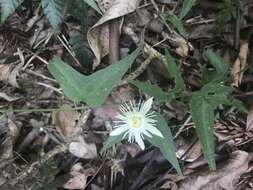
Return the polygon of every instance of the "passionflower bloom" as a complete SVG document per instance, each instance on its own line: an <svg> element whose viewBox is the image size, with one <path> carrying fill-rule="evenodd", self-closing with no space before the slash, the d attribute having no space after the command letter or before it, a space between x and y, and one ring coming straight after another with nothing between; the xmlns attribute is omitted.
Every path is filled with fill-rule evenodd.
<svg viewBox="0 0 253 190"><path fill-rule="evenodd" d="M155 127L157 122L154 118L153 120L154 114L155 113L151 111L152 104L153 102L153 98L149 98L146 102L142 103L140 101L137 105L134 101L131 101L120 106L119 110L120 108L121 113L120 113L115 117L119 120L114 121L114 125L115 129L110 133L110 136L117 136L123 134L124 139L127 135L128 137L128 141L131 143L135 141L142 148L140 149L145 149L145 145L143 141L144 137L146 136L151 138L153 134L163 138L163 136L161 132Z"/></svg>

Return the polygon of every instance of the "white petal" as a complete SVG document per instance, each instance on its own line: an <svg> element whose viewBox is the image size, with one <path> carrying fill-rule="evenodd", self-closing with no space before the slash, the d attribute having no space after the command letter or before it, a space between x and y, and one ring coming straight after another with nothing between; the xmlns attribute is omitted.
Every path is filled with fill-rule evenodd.
<svg viewBox="0 0 253 190"><path fill-rule="evenodd" d="M126 120L126 117L121 114L118 113L116 116L116 118L123 121Z"/></svg>
<svg viewBox="0 0 253 190"><path fill-rule="evenodd" d="M151 133L155 135L159 136L163 138L163 136L161 132L155 127L151 126L153 125L148 125L145 129Z"/></svg>
<svg viewBox="0 0 253 190"><path fill-rule="evenodd" d="M110 133L110 136L116 136L121 134L122 133L123 133L128 130L128 127L119 127L115 129Z"/></svg>
<svg viewBox="0 0 253 190"><path fill-rule="evenodd" d="M135 140L138 144L143 151L145 149L145 145L140 135L140 133L136 133L135 136Z"/></svg>
<svg viewBox="0 0 253 190"><path fill-rule="evenodd" d="M142 133L147 136L151 138L152 136L149 131L145 130L143 130Z"/></svg>
<svg viewBox="0 0 253 190"><path fill-rule="evenodd" d="M149 98L146 102L145 101L140 110L141 113L145 115L147 113L148 113L152 106L153 100L153 98Z"/></svg>

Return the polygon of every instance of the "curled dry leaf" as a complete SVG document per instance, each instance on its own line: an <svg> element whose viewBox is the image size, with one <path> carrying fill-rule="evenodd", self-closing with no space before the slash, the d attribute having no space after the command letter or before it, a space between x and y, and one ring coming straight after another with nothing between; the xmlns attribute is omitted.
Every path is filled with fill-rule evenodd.
<svg viewBox="0 0 253 190"><path fill-rule="evenodd" d="M127 0L109 0L111 1L105 0L99 0L98 3L101 6L105 6L101 9L105 11L105 12L101 19L88 31L87 36L88 41L93 52L95 56L94 64L93 66L94 68L98 66L100 64L101 58L105 56L109 51L109 29L108 22L114 19L121 17L130 13L136 10L139 1L137 0L125 1Z"/></svg>
<svg viewBox="0 0 253 190"><path fill-rule="evenodd" d="M14 87L19 88L19 86L17 82L17 77L19 73L20 70L22 69L23 63L21 63L14 67L13 65L9 64L0 64L0 81L2 81L6 82Z"/></svg>
<svg viewBox="0 0 253 190"><path fill-rule="evenodd" d="M247 118L246 127L247 131L249 131L253 130L253 107L252 105L248 113Z"/></svg>
<svg viewBox="0 0 253 190"><path fill-rule="evenodd" d="M8 81L8 79L12 69L11 70L11 65L9 64L0 64L0 81Z"/></svg>
<svg viewBox="0 0 253 190"><path fill-rule="evenodd" d="M247 152L241 151L234 151L236 152L232 153L232 158L227 161L222 168L218 169L217 171L209 172L203 172L187 178L181 183L179 190L229 190L233 190L241 175L247 172L248 168L249 168L248 164L250 160L250 156Z"/></svg>
<svg viewBox="0 0 253 190"><path fill-rule="evenodd" d="M6 131L6 135L5 140L1 145L1 151L0 160L2 160L9 159L13 157L13 147L19 135L19 129L14 122L10 119L9 118L7 122L8 130Z"/></svg>
<svg viewBox="0 0 253 190"><path fill-rule="evenodd" d="M69 148L69 152L76 156L76 157L81 158L88 159L92 159L97 157L97 149L95 144L93 143L86 143L83 138L84 137L79 136L77 141L74 141L70 143Z"/></svg>
<svg viewBox="0 0 253 190"><path fill-rule="evenodd" d="M83 167L81 164L82 163L76 163L72 168L70 173L71 177L63 187L66 189L84 189L86 185L87 181L87 177L94 175L95 171L95 170L91 168L85 169Z"/></svg>
<svg viewBox="0 0 253 190"><path fill-rule="evenodd" d="M240 85L243 75L245 67L246 67L247 60L247 56L249 48L249 44L246 42L242 44L240 48L239 56L234 63L231 71L232 81L231 85L237 87Z"/></svg>
<svg viewBox="0 0 253 190"><path fill-rule="evenodd" d="M181 42L183 43L180 43L178 47L176 49L176 53L182 57L184 58L188 56L189 49L189 45L188 47L187 43Z"/></svg>

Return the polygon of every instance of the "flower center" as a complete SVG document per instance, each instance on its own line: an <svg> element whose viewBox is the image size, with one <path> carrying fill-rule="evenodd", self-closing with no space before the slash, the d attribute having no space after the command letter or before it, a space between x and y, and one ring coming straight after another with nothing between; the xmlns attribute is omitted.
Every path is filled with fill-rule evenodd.
<svg viewBox="0 0 253 190"><path fill-rule="evenodd" d="M132 127L135 128L139 128L141 125L142 124L141 117L134 116L132 119Z"/></svg>

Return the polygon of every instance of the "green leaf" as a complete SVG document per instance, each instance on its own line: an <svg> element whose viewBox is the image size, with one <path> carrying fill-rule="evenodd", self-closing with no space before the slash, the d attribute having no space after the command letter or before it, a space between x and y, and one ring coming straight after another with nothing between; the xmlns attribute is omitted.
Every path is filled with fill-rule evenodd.
<svg viewBox="0 0 253 190"><path fill-rule="evenodd" d="M46 16L48 19L53 28L57 30L62 21L63 15L62 16L63 8L63 1L61 0L41 0L43 11Z"/></svg>
<svg viewBox="0 0 253 190"><path fill-rule="evenodd" d="M195 125L197 134L200 140L205 158L207 159L210 169L214 170L216 169L216 165L214 157L214 139L213 135L214 115L214 109L212 105L207 101L205 97L198 93L194 93L190 101L191 112L193 121Z"/></svg>
<svg viewBox="0 0 253 190"><path fill-rule="evenodd" d="M97 4L95 0L84 0L85 4L86 3L100 14L102 15L102 13Z"/></svg>
<svg viewBox="0 0 253 190"><path fill-rule="evenodd" d="M187 34L182 22L180 18L174 14L172 12L170 15L169 13L166 17L167 20L173 24L181 35L185 38L186 38Z"/></svg>
<svg viewBox="0 0 253 190"><path fill-rule="evenodd" d="M88 76L83 75L79 73L72 68L61 60L60 58L56 58L52 60L48 66L49 71L60 84L60 85L67 97L74 101L82 101L86 102L89 106L94 107L101 105L114 87L118 84L122 77L128 69L132 64L139 53L142 47L139 47L132 53L123 59L114 64L111 65Z"/></svg>
<svg viewBox="0 0 253 190"><path fill-rule="evenodd" d="M217 54L212 51L213 50L208 49L205 54L210 63L215 67L218 73L225 77L227 77L227 76L229 72L229 64L221 57Z"/></svg>
<svg viewBox="0 0 253 190"><path fill-rule="evenodd" d="M248 111L244 105L243 105L242 101L241 101L237 99L235 99L233 98L231 102L230 100L230 105L234 107L240 111L240 112L244 112L247 113Z"/></svg>
<svg viewBox="0 0 253 190"><path fill-rule="evenodd" d="M163 91L159 86L155 85L147 84L143 82L139 81L135 80L137 81L130 80L132 81L129 81L130 83L134 85L145 93L151 96L152 97L153 97L159 101L164 102L162 101L167 101L171 99L175 98L175 96L174 94L170 94L166 92Z"/></svg>
<svg viewBox="0 0 253 190"><path fill-rule="evenodd" d="M185 88L184 80L183 79L181 75L181 73L176 63L175 62L174 58L170 55L169 51L166 48L165 52L165 56L166 62L165 64L168 71L172 78L173 77L175 80L175 88L173 89L178 90L184 90Z"/></svg>
<svg viewBox="0 0 253 190"><path fill-rule="evenodd" d="M231 88L222 84L223 83L214 82L212 83L208 83L202 87L201 91L204 96L206 95L215 94L220 94L229 95L231 92Z"/></svg>
<svg viewBox="0 0 253 190"><path fill-rule="evenodd" d="M9 15L10 16L13 12L14 14L14 12L16 9L24 0L0 0L1 10L1 23L3 23Z"/></svg>
<svg viewBox="0 0 253 190"><path fill-rule="evenodd" d="M182 20L188 13L191 9L193 5L194 1L192 0L184 0L183 2L183 6L179 15L179 18Z"/></svg>
<svg viewBox="0 0 253 190"><path fill-rule="evenodd" d="M147 138L151 144L159 148L164 157L169 161L179 174L182 174L181 171L175 152L176 152L173 141L173 138L170 129L167 125L167 123L163 116L156 112L155 114L156 116L152 119L154 119L158 122L157 123L156 127L160 130L164 137L165 138L158 137L160 136L153 135L152 138Z"/></svg>
<svg viewBox="0 0 253 190"><path fill-rule="evenodd" d="M105 150L106 150L110 148L115 144L119 143L125 139L127 136L125 136L125 138L123 138L125 133L123 133L117 136L109 136L105 142L103 143L103 147L100 152L101 155Z"/></svg>

